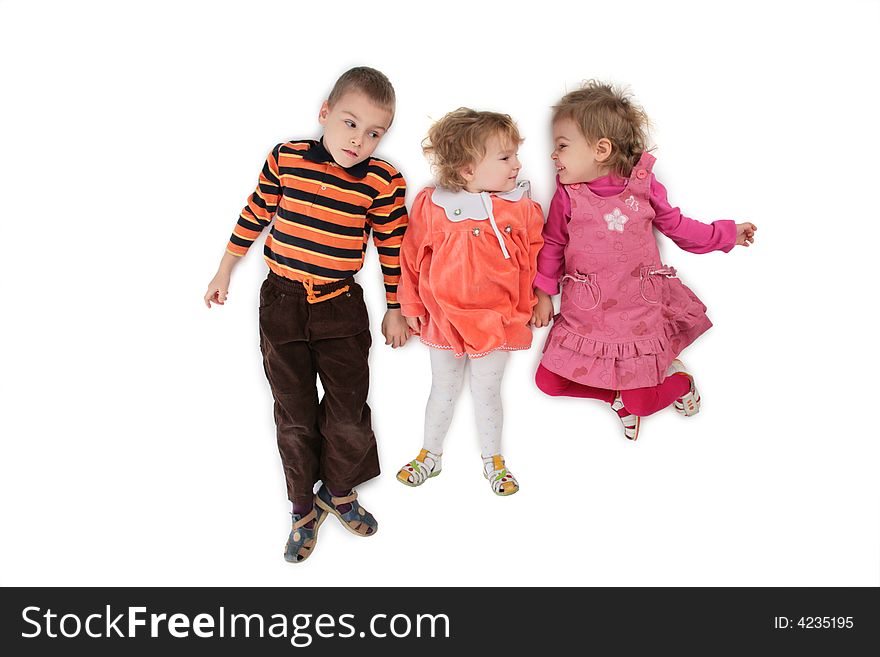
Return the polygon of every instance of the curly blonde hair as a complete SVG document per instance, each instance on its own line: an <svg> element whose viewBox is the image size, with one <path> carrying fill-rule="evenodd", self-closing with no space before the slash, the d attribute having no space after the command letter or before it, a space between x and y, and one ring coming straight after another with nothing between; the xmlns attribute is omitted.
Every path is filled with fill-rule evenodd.
<svg viewBox="0 0 880 657"><path fill-rule="evenodd" d="M632 101L632 95L624 89L595 80L589 80L579 89L566 94L553 108L552 123L562 119L572 119L589 143L594 143L605 137L612 143L612 151L606 164L615 173L623 177L628 177L644 151L648 149L648 132L651 122L642 107Z"/></svg>
<svg viewBox="0 0 880 657"><path fill-rule="evenodd" d="M509 115L494 112L478 111L463 107L447 114L432 125L425 140L422 141L423 152L431 162L438 185L453 191L459 191L465 188L466 182L461 173L462 168L478 163L486 155L486 144L491 137L497 135L504 142L517 146L523 141L516 124Z"/></svg>

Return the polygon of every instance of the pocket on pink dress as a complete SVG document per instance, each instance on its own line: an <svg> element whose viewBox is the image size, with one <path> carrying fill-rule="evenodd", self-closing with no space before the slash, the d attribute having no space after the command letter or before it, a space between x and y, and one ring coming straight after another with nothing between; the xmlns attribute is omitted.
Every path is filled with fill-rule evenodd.
<svg viewBox="0 0 880 657"><path fill-rule="evenodd" d="M601 301L602 296L601 289L598 284L596 273L583 274L578 271L573 274L567 274L562 277L562 295L561 306L565 308L566 304L571 304L581 310L588 311L595 309Z"/></svg>

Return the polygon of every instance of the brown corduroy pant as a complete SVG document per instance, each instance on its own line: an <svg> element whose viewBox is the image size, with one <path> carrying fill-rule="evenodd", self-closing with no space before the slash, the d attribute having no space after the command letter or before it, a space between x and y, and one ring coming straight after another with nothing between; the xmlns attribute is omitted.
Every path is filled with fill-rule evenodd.
<svg viewBox="0 0 880 657"><path fill-rule="evenodd" d="M377 447L371 424L370 408L366 403L369 385L368 355L371 342L368 317L361 287L351 279L314 287L315 303L309 303L308 294L302 283L270 273L260 290L260 338L265 372L275 401L274 410L278 444L290 501L300 506L311 501L315 482L321 480L333 491L347 490L380 474ZM316 377L320 377L324 395L319 402ZM327 297L345 286L350 289L334 297Z"/></svg>

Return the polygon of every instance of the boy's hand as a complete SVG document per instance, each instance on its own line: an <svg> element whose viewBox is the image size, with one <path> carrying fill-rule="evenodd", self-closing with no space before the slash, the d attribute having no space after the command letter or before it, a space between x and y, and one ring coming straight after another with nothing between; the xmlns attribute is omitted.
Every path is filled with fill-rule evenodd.
<svg viewBox="0 0 880 657"><path fill-rule="evenodd" d="M540 327L548 326L554 313L553 303L551 298L544 290L534 289L538 300L537 304L533 309L532 317L530 322L531 326Z"/></svg>
<svg viewBox="0 0 880 657"><path fill-rule="evenodd" d="M212 302L220 305L224 305L227 298L231 275L227 272L219 271L209 284L208 289L204 297L204 300L207 307L210 308Z"/></svg>
<svg viewBox="0 0 880 657"><path fill-rule="evenodd" d="M425 316L419 316L417 317L405 317L406 323L410 330L411 334L417 335L420 334L422 326L425 324Z"/></svg>
<svg viewBox="0 0 880 657"><path fill-rule="evenodd" d="M394 348L403 346L409 337L407 322L403 317L400 309L388 309L386 312L382 322L381 329L382 333L386 340L385 344L390 345Z"/></svg>
<svg viewBox="0 0 880 657"><path fill-rule="evenodd" d="M754 242L754 235L757 229L755 225L749 222L736 224L736 229L737 231L735 244L747 247Z"/></svg>

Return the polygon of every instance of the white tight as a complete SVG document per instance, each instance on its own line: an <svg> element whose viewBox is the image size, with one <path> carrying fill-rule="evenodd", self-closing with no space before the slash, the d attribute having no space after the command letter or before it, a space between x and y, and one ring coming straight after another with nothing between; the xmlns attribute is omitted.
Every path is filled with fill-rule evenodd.
<svg viewBox="0 0 880 657"><path fill-rule="evenodd" d="M466 357L456 358L451 351L431 348L432 388L426 407L424 431L424 449L442 455L444 439L451 423L455 402L462 385L466 363L470 360L470 385L483 458L501 453L501 435L503 423L503 412L500 392L501 380L510 352L497 350L485 356L473 359Z"/></svg>

